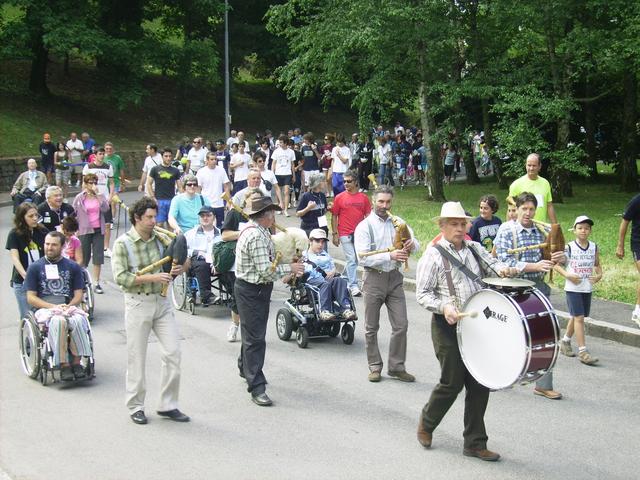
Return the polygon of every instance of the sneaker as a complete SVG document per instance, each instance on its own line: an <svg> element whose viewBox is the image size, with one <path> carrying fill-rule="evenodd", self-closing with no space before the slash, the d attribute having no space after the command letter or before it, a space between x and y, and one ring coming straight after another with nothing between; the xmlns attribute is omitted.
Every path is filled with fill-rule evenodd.
<svg viewBox="0 0 640 480"><path fill-rule="evenodd" d="M85 378L86 374L85 370L82 365L78 364L72 366L72 371L76 379L78 379Z"/></svg>
<svg viewBox="0 0 640 480"><path fill-rule="evenodd" d="M94 292L97 294L103 294L104 292L104 291L100 284L96 284L94 288Z"/></svg>
<svg viewBox="0 0 640 480"><path fill-rule="evenodd" d="M636 311L635 310L632 314L632 321L636 323L639 328L640 328L640 312Z"/></svg>
<svg viewBox="0 0 640 480"><path fill-rule="evenodd" d="M380 371L373 371L368 374L368 380L375 383L378 382L380 382L381 378L381 374Z"/></svg>
<svg viewBox="0 0 640 480"><path fill-rule="evenodd" d="M227 338L228 342L236 342L239 328L239 325L232 323L227 333Z"/></svg>
<svg viewBox="0 0 640 480"><path fill-rule="evenodd" d="M207 296L202 296L201 294L201 303L203 307L207 307L211 305L212 301L212 297L211 295Z"/></svg>
<svg viewBox="0 0 640 480"><path fill-rule="evenodd" d="M290 217L290 215L288 211L286 210L284 210L284 216L286 217Z"/></svg>
<svg viewBox="0 0 640 480"><path fill-rule="evenodd" d="M322 311L320 314L320 320L325 321L329 321L335 319L335 314L331 313L333 312L326 311Z"/></svg>
<svg viewBox="0 0 640 480"><path fill-rule="evenodd" d="M277 216L278 215L282 215L282 211L276 211Z"/></svg>
<svg viewBox="0 0 640 480"><path fill-rule="evenodd" d="M109 258L111 258L112 254L112 252L109 248L105 248L107 249L104 249L104 257Z"/></svg>
<svg viewBox="0 0 640 480"><path fill-rule="evenodd" d="M362 294L361 290L357 287L354 287L350 289L352 296L357 297L362 296Z"/></svg>
<svg viewBox="0 0 640 480"><path fill-rule="evenodd" d="M388 372L387 372L390 377L395 378L401 381L406 382L414 382L416 377L412 375L405 371L400 371L394 372L390 371Z"/></svg>
<svg viewBox="0 0 640 480"><path fill-rule="evenodd" d="M343 319L344 318L348 320L354 319L356 316L356 312L350 309L347 309L342 312Z"/></svg>
<svg viewBox="0 0 640 480"><path fill-rule="evenodd" d="M560 352L564 355L568 357L576 357L575 353L572 348L571 343L572 342L568 341L561 340L560 345Z"/></svg>
<svg viewBox="0 0 640 480"><path fill-rule="evenodd" d="M591 356L590 353L586 350L579 352L578 356L580 361L584 364L587 365L593 365L599 361L600 360L596 357Z"/></svg>
<svg viewBox="0 0 640 480"><path fill-rule="evenodd" d="M75 379L72 368L69 366L64 366L66 367L61 367L60 372L60 377L62 381L72 381Z"/></svg>

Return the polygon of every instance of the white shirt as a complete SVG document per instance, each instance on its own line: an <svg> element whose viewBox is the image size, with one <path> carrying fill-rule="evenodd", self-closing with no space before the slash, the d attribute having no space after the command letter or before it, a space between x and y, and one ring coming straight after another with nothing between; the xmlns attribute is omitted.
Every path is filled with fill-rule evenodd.
<svg viewBox="0 0 640 480"><path fill-rule="evenodd" d="M275 163L275 175L292 175L292 167L295 160L295 154L293 150L289 148L283 149L279 147L272 153L272 168Z"/></svg>
<svg viewBox="0 0 640 480"><path fill-rule="evenodd" d="M114 178L113 168L111 164L104 162L103 166L109 168L89 168L89 164L86 164L83 169L82 174L83 176L93 172L97 177L97 182L98 182L96 186L99 193L107 197L108 197L109 193L109 179Z"/></svg>
<svg viewBox="0 0 640 480"><path fill-rule="evenodd" d="M204 230L200 224L185 232L185 239L187 243L188 251L188 255L192 256L195 251L204 257L207 263L211 264L213 260L212 253L213 244L218 243L221 239L220 230L214 226L213 230L207 231Z"/></svg>
<svg viewBox="0 0 640 480"><path fill-rule="evenodd" d="M350 164L351 156L351 152L348 146L342 146L344 147L335 146L332 151L331 155L332 159L332 167L333 173L342 173L346 172ZM338 156L338 151L342 157L347 159L347 162L345 164Z"/></svg>
<svg viewBox="0 0 640 480"><path fill-rule="evenodd" d="M193 146L189 151L187 157L190 163L190 168L193 172L197 172L200 168L204 167L206 155L208 151L206 147L202 147L197 150Z"/></svg>
<svg viewBox="0 0 640 480"><path fill-rule="evenodd" d="M156 153L156 155L152 157L148 156L146 157L142 168L142 172L148 174L153 167L162 164L162 157L160 154Z"/></svg>
<svg viewBox="0 0 640 480"><path fill-rule="evenodd" d="M66 144L66 147L70 150L71 158L73 163L80 161L82 153L84 149L83 142L79 139L74 140L69 139Z"/></svg>
<svg viewBox="0 0 640 480"><path fill-rule="evenodd" d="M268 181L274 185L277 184L277 180L273 171L265 169L260 172L262 177L263 181Z"/></svg>
<svg viewBox="0 0 640 480"><path fill-rule="evenodd" d="M357 253L377 250L381 250L392 247L396 232L390 215L384 220L372 211L364 220L360 222L356 228L354 235L354 246ZM401 263L391 259L390 252L386 252L364 257L360 257L359 260L360 265L388 272L398 268ZM412 252L419 250L420 246L410 226L409 230L414 243ZM370 231L373 231L373 242L370 238ZM403 222L402 218L396 217L398 221Z"/></svg>
<svg viewBox="0 0 640 480"><path fill-rule="evenodd" d="M249 169L249 164L251 160L251 156L249 154L245 153L242 154L238 152L231 156L231 164L239 165L234 168L234 182L246 180L248 175Z"/></svg>
<svg viewBox="0 0 640 480"><path fill-rule="evenodd" d="M207 198L208 198L213 208L219 208L224 206L223 201L220 197L224 190L224 185L231 182L230 181L224 168L220 165L216 165L215 169L207 166L198 170L196 176L198 180L198 185L202 187L201 194Z"/></svg>
<svg viewBox="0 0 640 480"><path fill-rule="evenodd" d="M235 194L232 198L232 202L236 205L243 206L245 201L246 196L249 192L250 187L246 187ZM266 190L266 187L263 182L259 187L262 192L264 196L271 196L270 192Z"/></svg>
<svg viewBox="0 0 640 480"><path fill-rule="evenodd" d="M380 165L388 164L390 162L391 152L391 147L389 143L388 142L384 145L380 145L377 147L377 151L379 160Z"/></svg>
<svg viewBox="0 0 640 480"><path fill-rule="evenodd" d="M580 284L574 284L571 280L566 279L564 290L572 292L580 292L587 293L592 292L593 287L589 279L594 273L597 250L597 246L594 242L588 241L588 245L586 249L582 248L575 240L567 244L565 248L565 254L567 258L566 267L567 273L576 274L581 278Z"/></svg>
<svg viewBox="0 0 640 480"><path fill-rule="evenodd" d="M238 141L237 137L234 137L230 136L226 141L227 146L230 151L231 147L233 144L238 142Z"/></svg>
<svg viewBox="0 0 640 480"><path fill-rule="evenodd" d="M28 171L28 183L27 188L30 190L35 192L37 189L36 176L37 178L37 170L32 170L34 171Z"/></svg>

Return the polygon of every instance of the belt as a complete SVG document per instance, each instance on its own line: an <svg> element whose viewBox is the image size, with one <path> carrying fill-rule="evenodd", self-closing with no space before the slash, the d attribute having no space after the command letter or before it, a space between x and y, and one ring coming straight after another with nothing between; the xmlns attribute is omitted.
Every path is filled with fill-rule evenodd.
<svg viewBox="0 0 640 480"><path fill-rule="evenodd" d="M365 271L374 272L380 274L386 273L390 273L394 271L397 271L397 269L394 269L390 271L385 271L371 267L369 267L365 266L364 269Z"/></svg>

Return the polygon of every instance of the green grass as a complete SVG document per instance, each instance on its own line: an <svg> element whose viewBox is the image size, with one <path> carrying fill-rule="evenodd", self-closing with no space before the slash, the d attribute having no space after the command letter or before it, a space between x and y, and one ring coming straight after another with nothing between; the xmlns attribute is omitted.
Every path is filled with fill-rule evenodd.
<svg viewBox="0 0 640 480"><path fill-rule="evenodd" d="M638 273L628 250L628 234L625 246L626 258L622 261L615 256L621 213L633 194L621 192L618 186L605 177L598 185L581 182L574 183L574 197L565 199L565 203L554 205L567 242L575 238L569 229L577 215L588 214L595 222L592 233L591 239L599 245L604 274L603 279L595 286L594 295L601 298L635 304ZM440 231L432 218L440 214L441 203L427 201L424 187L410 187L402 191L397 191L393 209L394 213L405 219L412 228L423 247ZM500 210L497 215L504 220L506 216L506 201L507 191L498 189L497 184L484 179L481 184L472 186L462 183L458 183L445 187L446 200L462 202L466 210L474 216L478 215L478 200L483 194L494 193L501 201ZM554 275L554 283L561 288L564 284L564 279L559 275Z"/></svg>

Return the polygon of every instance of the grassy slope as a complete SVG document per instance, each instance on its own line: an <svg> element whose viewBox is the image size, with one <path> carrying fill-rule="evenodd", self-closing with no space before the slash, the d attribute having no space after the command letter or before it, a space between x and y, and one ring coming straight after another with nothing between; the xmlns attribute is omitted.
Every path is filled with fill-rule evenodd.
<svg viewBox="0 0 640 480"><path fill-rule="evenodd" d="M27 62L13 62L0 68L0 158L12 155L35 155L43 132L49 131L54 141L67 137L70 131L89 131L98 142L113 141L118 149L143 149L146 142L173 146L184 136L202 135L207 139L214 140L224 135L224 108L222 100L205 91L191 91L184 124L178 127L172 119L177 104L171 80L159 77L150 79L145 86L150 93L141 107L133 107L124 112L117 111L107 93L103 91L97 71L82 65L72 65L69 77L64 77L60 63L51 63L48 83L53 97L46 101L37 101L27 92L28 66ZM356 125L354 113L338 110L326 113L317 105L294 105L269 82L243 80L234 84L231 109L233 122L232 128L245 130L247 139L253 141L256 133L270 128L275 134L296 127L322 135L325 131L351 133Z"/></svg>
<svg viewBox="0 0 640 480"><path fill-rule="evenodd" d="M623 262L614 256L622 210L633 195L620 191L610 178L604 177L601 184L595 185L577 181L574 187L575 197L567 198L563 204L556 204L556 210L567 243L575 238L568 230L576 217L583 214L589 215L595 222L591 239L599 245L604 273L603 280L596 286L595 296L634 304L638 274L628 251L628 233L625 247L626 256ZM441 204L425 200L425 191L423 187L411 187L402 192L398 192L393 211L406 220L414 230L423 246L438 233L438 227L431 219L440 213ZM467 210L474 215L478 215L477 202L481 196L488 193L495 193L500 200L506 198L507 190L499 190L496 183L484 179L480 185L470 186L463 183L457 183L445 188L447 199L453 201L461 201ZM498 216L503 219L506 217L506 201L501 201L501 206ZM564 279L558 275L554 275L554 281L559 286L564 285Z"/></svg>

